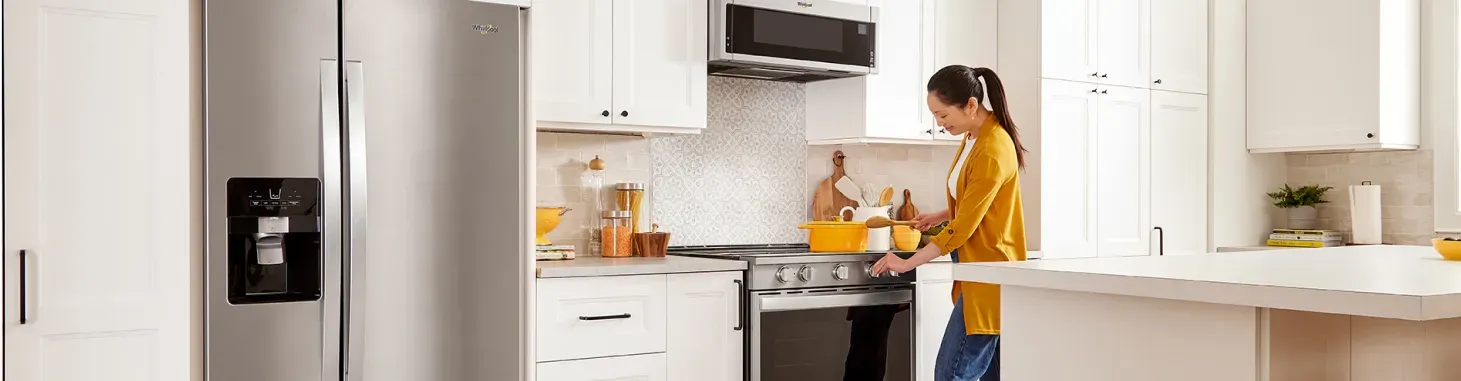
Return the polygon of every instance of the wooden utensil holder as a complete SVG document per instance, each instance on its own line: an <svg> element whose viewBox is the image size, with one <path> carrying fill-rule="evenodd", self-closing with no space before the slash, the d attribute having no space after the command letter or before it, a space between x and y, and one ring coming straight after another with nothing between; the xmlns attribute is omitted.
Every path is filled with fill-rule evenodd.
<svg viewBox="0 0 1461 381"><path fill-rule="evenodd" d="M632 246L636 255L643 257L666 257L670 234L665 232L657 232L658 224L654 224L652 232L634 234Z"/></svg>

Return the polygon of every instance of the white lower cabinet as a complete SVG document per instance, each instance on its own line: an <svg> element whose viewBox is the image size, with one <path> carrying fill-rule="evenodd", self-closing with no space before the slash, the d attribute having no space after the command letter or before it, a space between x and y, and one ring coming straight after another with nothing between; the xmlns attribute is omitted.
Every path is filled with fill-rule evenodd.
<svg viewBox="0 0 1461 381"><path fill-rule="evenodd" d="M952 262L935 262L922 265L918 270L918 281L915 294L915 328L916 381L933 381L936 357L952 311L954 307L951 299L953 283L951 276Z"/></svg>
<svg viewBox="0 0 1461 381"><path fill-rule="evenodd" d="M537 365L537 379L544 381L665 381L675 379L666 377L666 354L662 353L651 354L543 363Z"/></svg>
<svg viewBox="0 0 1461 381"><path fill-rule="evenodd" d="M744 327L742 300L743 272L737 271L723 272L539 279L536 303L537 381L650 380L742 381L743 377Z"/></svg>

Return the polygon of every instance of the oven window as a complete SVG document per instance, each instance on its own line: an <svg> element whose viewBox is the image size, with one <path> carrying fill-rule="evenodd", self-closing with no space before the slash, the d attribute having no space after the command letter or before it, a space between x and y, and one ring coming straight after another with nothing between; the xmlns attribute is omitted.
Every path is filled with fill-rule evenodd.
<svg viewBox="0 0 1461 381"><path fill-rule="evenodd" d="M876 29L874 24L735 5L727 5L728 42L727 51L733 53L860 66L872 66Z"/></svg>
<svg viewBox="0 0 1461 381"><path fill-rule="evenodd" d="M763 381L833 381L856 380L913 381L912 363L914 362L912 312L906 305L896 305L767 312L762 312L760 329L758 334L761 345L759 379ZM876 340L886 336L886 344L884 352L877 351ZM860 346L849 364L849 353L855 345ZM883 359L881 366L872 362L873 359ZM880 369L883 374L875 374Z"/></svg>

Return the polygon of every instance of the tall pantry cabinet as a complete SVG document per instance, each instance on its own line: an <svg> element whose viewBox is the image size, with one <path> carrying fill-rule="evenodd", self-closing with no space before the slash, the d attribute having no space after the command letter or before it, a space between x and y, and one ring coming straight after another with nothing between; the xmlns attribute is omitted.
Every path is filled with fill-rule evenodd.
<svg viewBox="0 0 1461 381"><path fill-rule="evenodd" d="M1040 250L1049 258L1183 254L1207 252L1207 102L1208 0L1045 0L1035 16L1040 22L1040 219Z"/></svg>

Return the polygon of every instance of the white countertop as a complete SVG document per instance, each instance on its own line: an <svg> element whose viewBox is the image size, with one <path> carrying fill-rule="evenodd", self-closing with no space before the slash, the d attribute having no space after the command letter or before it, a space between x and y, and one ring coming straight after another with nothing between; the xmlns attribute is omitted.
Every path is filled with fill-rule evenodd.
<svg viewBox="0 0 1461 381"><path fill-rule="evenodd" d="M737 271L746 270L746 262L734 260L712 259L674 256L657 258L632 257L626 258L581 257L571 260L537 262L537 278L545 278L641 275L698 272Z"/></svg>
<svg viewBox="0 0 1461 381"><path fill-rule="evenodd" d="M955 264L953 279L1017 286L1296 310L1411 320L1430 320L1461 317L1461 262L1444 261L1429 246L1351 246L1334 248L1261 251L1192 255L1044 260L1039 261Z"/></svg>

